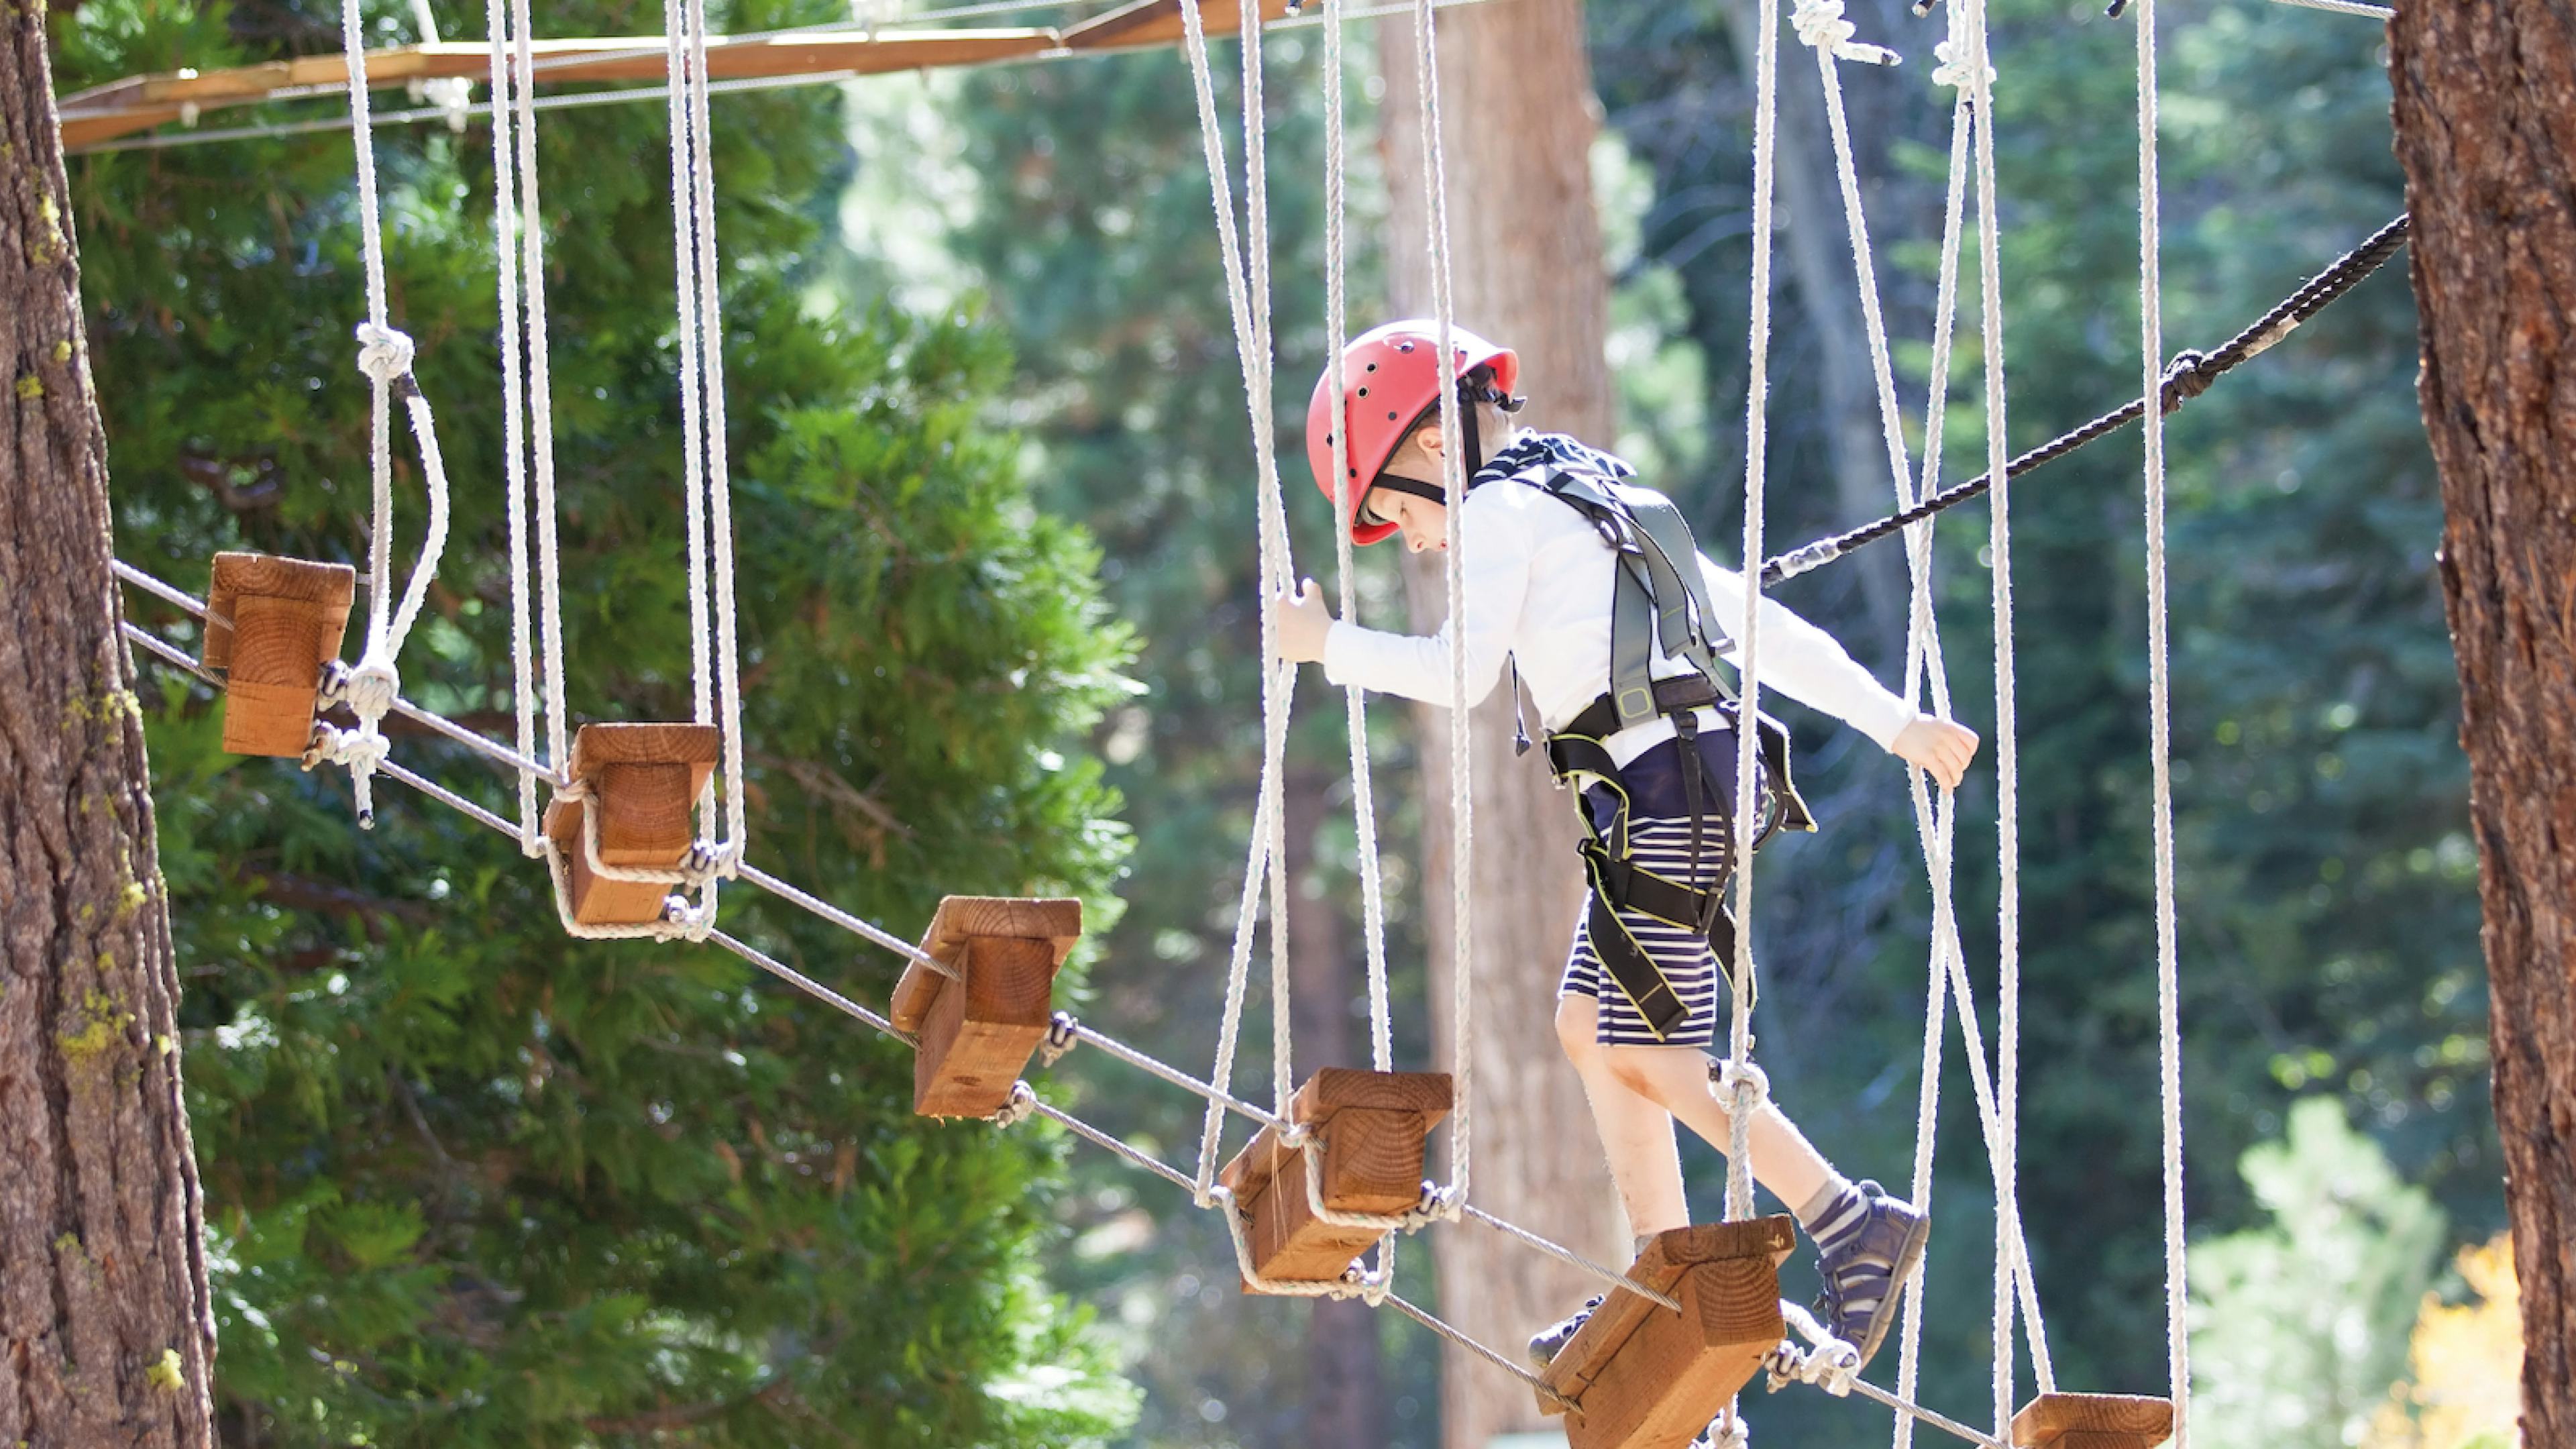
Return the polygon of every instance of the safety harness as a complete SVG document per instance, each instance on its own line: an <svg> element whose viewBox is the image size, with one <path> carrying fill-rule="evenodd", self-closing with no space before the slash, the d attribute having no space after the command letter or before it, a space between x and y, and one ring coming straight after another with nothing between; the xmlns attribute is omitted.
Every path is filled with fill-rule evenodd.
<svg viewBox="0 0 2576 1449"><path fill-rule="evenodd" d="M1512 479L1537 488L1580 512L1616 554L1609 688L1544 743L1555 780L1584 797L1596 785L1608 791L1614 804L1603 819L1578 803L1587 834L1579 848L1592 892L1588 934L1605 968L1660 1040L1678 1025L1688 1010L1651 955L1618 918L1619 909L1634 910L1706 938L1719 959L1732 959L1735 926L1726 905L1723 876L1706 890L1695 889L1707 829L1733 837L1732 802L1716 797L1699 752L1699 709L1712 708L1733 721L1740 713L1739 699L1718 668L1719 656L1731 643L1711 606L1693 535L1678 508L1662 494L1627 481L1634 473L1624 462L1561 435L1535 434L1516 440L1475 476L1478 485ZM1610 737L1661 717L1673 722L1690 840L1687 876L1679 882L1647 869L1635 859L1629 828L1635 790L1606 744ZM1788 736L1777 723L1756 712L1758 750L1769 807L1751 848L1779 829L1811 831L1817 827L1790 779ZM1687 661L1693 673L1657 679L1651 670L1657 657ZM1516 720L1516 750L1531 748L1525 721Z"/></svg>

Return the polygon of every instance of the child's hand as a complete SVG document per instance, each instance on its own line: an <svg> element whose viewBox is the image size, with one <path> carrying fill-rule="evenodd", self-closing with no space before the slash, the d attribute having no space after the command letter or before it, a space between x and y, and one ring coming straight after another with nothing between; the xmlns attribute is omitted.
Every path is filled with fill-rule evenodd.
<svg viewBox="0 0 2576 1449"><path fill-rule="evenodd" d="M1957 788L1980 743L1976 732L1956 723L1926 715L1905 726L1889 747L1892 753L1929 772L1945 790Z"/></svg>
<svg viewBox="0 0 2576 1449"><path fill-rule="evenodd" d="M1295 597L1283 595L1271 601L1272 620L1281 657L1290 663L1314 663L1323 660L1326 637L1334 619L1315 580L1305 579Z"/></svg>

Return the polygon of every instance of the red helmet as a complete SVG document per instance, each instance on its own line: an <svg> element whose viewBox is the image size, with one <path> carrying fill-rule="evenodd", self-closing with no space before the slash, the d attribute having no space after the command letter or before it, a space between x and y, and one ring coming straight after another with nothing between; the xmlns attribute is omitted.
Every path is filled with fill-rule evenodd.
<svg viewBox="0 0 2576 1449"><path fill-rule="evenodd" d="M1517 384L1517 354L1453 324L1454 366L1444 370L1438 366L1438 323L1427 318L1385 323L1351 340L1343 351L1343 410L1349 421L1347 456L1354 512L1351 539L1365 546L1397 531L1393 523L1363 524L1356 517L1357 506L1411 426L1440 401L1444 387L1485 367L1493 368L1492 386L1508 396ZM1328 370L1317 380L1309 410L1305 440L1316 485L1329 501L1337 496L1332 477L1334 419Z"/></svg>

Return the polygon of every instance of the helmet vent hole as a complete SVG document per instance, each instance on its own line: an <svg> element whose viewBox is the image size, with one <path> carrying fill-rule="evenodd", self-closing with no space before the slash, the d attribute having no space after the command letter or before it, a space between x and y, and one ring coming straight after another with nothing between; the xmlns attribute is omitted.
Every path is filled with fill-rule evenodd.
<svg viewBox="0 0 2576 1449"><path fill-rule="evenodd" d="M1411 342L1398 343L1397 350L1401 353L1405 353L1409 354L1415 348Z"/></svg>
<svg viewBox="0 0 2576 1449"><path fill-rule="evenodd" d="M1361 386L1358 391L1358 395L1362 397L1367 397L1369 389L1365 386Z"/></svg>
<svg viewBox="0 0 2576 1449"><path fill-rule="evenodd" d="M1393 421L1397 419L1398 413L1394 411L1389 411L1387 415L1388 421Z"/></svg>

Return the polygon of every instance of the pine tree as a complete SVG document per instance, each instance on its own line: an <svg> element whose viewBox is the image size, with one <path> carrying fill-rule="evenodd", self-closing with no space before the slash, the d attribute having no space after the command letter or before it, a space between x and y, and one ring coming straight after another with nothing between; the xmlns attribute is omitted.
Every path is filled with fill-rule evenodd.
<svg viewBox="0 0 2576 1449"><path fill-rule="evenodd" d="M344 781L219 753L211 701L167 676L146 698L187 995L182 1009L212 1237L224 1437L243 1444L1014 1444L1093 1442L1122 1426L1133 1405L1040 1277L1063 1146L1042 1131L930 1126L910 1116L907 1054L705 946L565 942L541 871L508 841L391 786L373 834L351 829ZM967 314L806 305L848 159L835 91L719 99L714 113L755 860L897 931L918 926L942 892L1079 893L1103 925L1125 837L1082 736L1122 689L1127 636L1103 614L1089 539L1032 507L1013 438L983 421L1011 366L999 334ZM95 250L90 299L126 556L191 588L218 547L362 558L366 409L348 338L359 301L347 136L325 135L76 160L72 191ZM670 221L663 109L642 104L549 116L542 124L571 706L576 719L687 717ZM382 130L395 321L416 336L457 485L457 535L402 670L410 697L506 737L511 703L487 133ZM325 18L286 8L197 9L114 0L64 20L65 71L87 79L335 46ZM899 964L745 888L732 889L725 926L861 998L881 997ZM514 786L468 755L406 735L397 755L508 815ZM622 7L549 9L549 33L630 33ZM718 30L797 24L823 12L752 2L716 17ZM407 569L422 521L406 467L394 556ZM391 6L373 34L406 38Z"/></svg>

